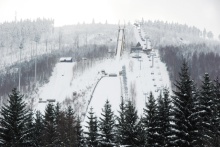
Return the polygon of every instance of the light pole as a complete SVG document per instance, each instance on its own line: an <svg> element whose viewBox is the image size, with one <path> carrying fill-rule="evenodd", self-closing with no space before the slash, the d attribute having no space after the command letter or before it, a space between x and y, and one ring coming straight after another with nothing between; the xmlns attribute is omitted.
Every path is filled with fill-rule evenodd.
<svg viewBox="0 0 220 147"><path fill-rule="evenodd" d="M34 82L36 85L36 81L37 69L37 62L36 64L37 60L36 62L37 58L37 45L40 39L41 38L37 35L36 35L34 40L36 43L36 49L35 62L35 77Z"/></svg>
<svg viewBox="0 0 220 147"><path fill-rule="evenodd" d="M36 73L37 75L36 71L37 67L36 63L37 53L37 40L36 43L36 49L35 62L35 77L34 82L36 85Z"/></svg>
<svg viewBox="0 0 220 147"><path fill-rule="evenodd" d="M154 64L154 55L152 53L152 68Z"/></svg>
<svg viewBox="0 0 220 147"><path fill-rule="evenodd" d="M141 62L144 61L140 59L139 61L140 63L140 71L141 69Z"/></svg>
<svg viewBox="0 0 220 147"><path fill-rule="evenodd" d="M23 41L22 41L19 46L20 57L19 66L19 93L21 89L20 87L20 83L21 79L20 81L21 73L21 51L23 48Z"/></svg>

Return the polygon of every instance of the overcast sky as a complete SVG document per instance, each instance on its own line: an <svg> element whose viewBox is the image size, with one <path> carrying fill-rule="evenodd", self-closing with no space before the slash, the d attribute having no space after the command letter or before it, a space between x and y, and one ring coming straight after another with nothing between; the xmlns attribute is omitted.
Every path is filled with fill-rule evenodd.
<svg viewBox="0 0 220 147"><path fill-rule="evenodd" d="M216 35L220 34L220 0L0 0L0 22L11 21L15 19L15 12L17 12L17 19L27 19L25 18L34 19L40 17L51 18L55 19L55 26L61 26L67 24L75 24L79 22L91 23L94 17L95 22L100 22L104 23L106 20L110 23L118 23L119 19L120 22L129 21L133 22L138 19L140 20L143 18L146 20L161 20L171 22L177 22L183 24L193 25L201 29L205 28L211 31Z"/></svg>

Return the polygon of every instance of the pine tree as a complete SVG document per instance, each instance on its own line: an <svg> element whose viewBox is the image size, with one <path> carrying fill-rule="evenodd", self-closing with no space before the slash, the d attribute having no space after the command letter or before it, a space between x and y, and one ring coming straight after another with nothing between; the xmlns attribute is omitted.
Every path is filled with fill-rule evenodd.
<svg viewBox="0 0 220 147"><path fill-rule="evenodd" d="M75 142L76 138L76 134L77 135L75 131L75 121L74 112L71 106L68 106L68 107L65 113L65 117L66 123L65 121L65 126L64 126L66 134L67 146L72 146L77 143Z"/></svg>
<svg viewBox="0 0 220 147"><path fill-rule="evenodd" d="M174 124L172 127L172 134L173 134L171 142L172 142L174 146L185 147L189 147L193 146L194 136L194 127L192 122L191 117L193 114L193 109L194 93L193 89L194 85L192 79L191 81L190 77L187 64L185 60L184 59L183 65L179 74L179 81L176 81L175 85L176 89L176 90L173 91L174 95L172 98L173 104L172 113L174 120Z"/></svg>
<svg viewBox="0 0 220 147"><path fill-rule="evenodd" d="M54 105L52 103L48 103L47 107L46 105L44 120L44 127L43 136L44 142L44 146L55 146L56 144L57 138L56 125L55 118L55 114Z"/></svg>
<svg viewBox="0 0 220 147"><path fill-rule="evenodd" d="M26 126L26 134L28 134L27 137L27 141L26 142L27 146L31 146L29 147L34 146L35 146L34 137L35 133L34 135L34 125L33 118L33 114L32 110L29 110L27 122L25 128Z"/></svg>
<svg viewBox="0 0 220 147"><path fill-rule="evenodd" d="M117 122L116 126L117 130L116 135L117 136L116 139L117 143L123 145L121 144L125 144L125 104L122 96L121 101L121 103L119 107L120 109L120 111L118 111L119 115L117 118Z"/></svg>
<svg viewBox="0 0 220 147"><path fill-rule="evenodd" d="M124 136L125 134L124 139L124 145L126 145L137 146L139 143L137 139L138 134L137 130L138 128L137 123L138 125L138 118L137 111L133 105L131 101L128 101L125 108L125 129Z"/></svg>
<svg viewBox="0 0 220 147"><path fill-rule="evenodd" d="M85 142L84 143L83 130L81 124L81 122L79 116L78 116L75 129L76 131L76 147L83 147Z"/></svg>
<svg viewBox="0 0 220 147"><path fill-rule="evenodd" d="M159 95L157 109L157 123L156 121L157 127L156 129L158 134L159 135L157 141L158 139L158 146L165 147L170 145L169 139L171 135L170 128L171 130L171 126L170 124L172 120L171 119L170 111L171 109L171 101L169 97L169 93L168 89L163 89L163 96L162 98L162 93Z"/></svg>
<svg viewBox="0 0 220 147"><path fill-rule="evenodd" d="M87 144L90 146L97 146L98 144L98 132L97 121L97 117L94 115L93 108L90 108L89 115L88 117L89 121L87 122L88 126L85 126L88 128L88 132L85 132L85 134L87 134L86 140L87 138Z"/></svg>
<svg viewBox="0 0 220 147"><path fill-rule="evenodd" d="M146 130L146 142L147 140L146 146L157 146L158 144L158 139L157 141L158 137L159 137L157 131L156 133L157 127L156 120L157 116L156 118L157 113L156 106L156 102L153 96L152 92L151 91L148 99L148 102L146 104L146 110L144 107L144 122Z"/></svg>
<svg viewBox="0 0 220 147"><path fill-rule="evenodd" d="M36 147L40 147L43 146L43 128L44 130L43 121L42 115L39 110L38 112L37 110L36 115L34 126L34 143Z"/></svg>
<svg viewBox="0 0 220 147"><path fill-rule="evenodd" d="M26 127L28 120L29 115L27 110L26 109L26 103L22 101L23 96L14 88L11 94L9 94L8 105L4 104L4 105L1 109L0 128L0 144L1 146L10 147L15 147L29 145L27 144L28 142L29 128Z"/></svg>
<svg viewBox="0 0 220 147"><path fill-rule="evenodd" d="M137 138L137 143L138 141L137 146L140 147L144 147L146 143L146 134L144 122L144 119L141 117L137 125L137 133L138 131Z"/></svg>
<svg viewBox="0 0 220 147"><path fill-rule="evenodd" d="M112 109L111 111L111 106L108 100L107 100L104 106L104 109L102 109L102 114L101 112L102 117L100 117L99 127L100 129L100 134L101 132L100 137L101 137L100 142L101 146L106 147L110 147L114 145L115 144L114 137L115 135L113 130L115 125L114 115Z"/></svg>
<svg viewBox="0 0 220 147"><path fill-rule="evenodd" d="M202 136L201 145L203 146L207 145L211 145L212 135L212 122L214 121L214 117L213 115L215 106L214 103L214 89L213 84L209 77L208 73L206 73L202 82L199 99L199 104L200 106L197 113L198 113L200 118L198 122L199 130L199 131Z"/></svg>
<svg viewBox="0 0 220 147"><path fill-rule="evenodd" d="M59 146L64 146L66 144L65 135L66 133L64 127L65 129L65 126L69 124L66 124L65 119L65 115L63 111L61 111L61 107L60 103L57 103L54 110L55 127L56 131L56 145Z"/></svg>
<svg viewBox="0 0 220 147"><path fill-rule="evenodd" d="M215 105L213 115L214 116L213 123L213 139L212 143L214 147L220 147L220 83L218 79L218 76L215 81L214 79L214 99L215 97L214 103Z"/></svg>

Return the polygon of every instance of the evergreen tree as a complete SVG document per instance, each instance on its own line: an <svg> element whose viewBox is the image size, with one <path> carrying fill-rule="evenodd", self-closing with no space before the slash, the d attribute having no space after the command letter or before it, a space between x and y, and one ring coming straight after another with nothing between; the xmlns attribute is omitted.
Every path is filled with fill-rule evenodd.
<svg viewBox="0 0 220 147"><path fill-rule="evenodd" d="M89 115L88 117L89 121L87 122L88 126L85 126L88 128L88 132L85 132L85 134L87 134L86 140L87 138L87 144L90 146L98 146L98 133L97 122L97 118L98 117L94 116L93 108L90 108Z"/></svg>
<svg viewBox="0 0 220 147"><path fill-rule="evenodd" d="M84 145L83 128L82 130L81 122L79 116L78 116L75 129L76 129L76 147L83 147Z"/></svg>
<svg viewBox="0 0 220 147"><path fill-rule="evenodd" d="M214 100L214 89L213 84L209 77L208 73L206 73L202 82L199 99L199 105L198 112L197 112L199 115L199 122L198 120L199 131L202 136L201 145L203 146L207 145L211 145L212 139L212 133L213 129L212 129L214 118L213 114L214 112L215 107Z"/></svg>
<svg viewBox="0 0 220 147"><path fill-rule="evenodd" d="M116 135L117 136L116 139L117 143L120 144L125 144L125 104L122 96L121 98L121 103L119 107L120 109L120 111L118 111L119 115L117 118L117 122L116 126L117 130Z"/></svg>
<svg viewBox="0 0 220 147"><path fill-rule="evenodd" d="M68 107L65 113L65 117L66 121L64 126L66 134L67 146L74 146L72 145L76 144L76 136L77 138L76 134L77 135L75 131L75 121L74 112L71 106L68 106Z"/></svg>
<svg viewBox="0 0 220 147"><path fill-rule="evenodd" d="M138 146L139 143L137 139L138 135L138 131L137 133L138 128L137 123L138 125L138 117L137 112L131 101L128 101L125 108L125 125L124 136L125 134L124 139L124 145Z"/></svg>
<svg viewBox="0 0 220 147"><path fill-rule="evenodd" d="M137 133L138 131L137 138L137 143L138 141L137 146L140 147L144 147L146 143L146 133L145 128L144 119L141 117L137 125Z"/></svg>
<svg viewBox="0 0 220 147"><path fill-rule="evenodd" d="M63 111L61 111L61 107L60 103L57 103L54 110L55 127L56 131L56 145L59 146L64 146L64 144L66 144L65 136L66 132L65 132L66 130L64 129L66 125L69 125L65 123L65 118L64 114L65 115Z"/></svg>
<svg viewBox="0 0 220 147"><path fill-rule="evenodd" d="M172 127L172 131L173 137L172 135L172 140L170 140L174 146L185 147L192 147L195 140L194 141L195 136L194 135L195 131L195 127L191 118L193 114L193 110L194 106L193 102L194 100L194 86L193 82L190 78L187 64L185 60L184 59L183 65L179 74L179 81L176 81L175 85L175 89L177 90L173 91L174 95L172 98L173 104L172 113L174 120L174 124Z"/></svg>
<svg viewBox="0 0 220 147"><path fill-rule="evenodd" d="M101 137L100 142L101 146L105 147L109 147L113 146L115 141L114 142L114 137L115 135L113 130L114 128L115 123L113 111L111 110L111 106L108 100L107 100L104 106L104 109L102 109L102 114L101 112L102 117L100 117L99 127L100 129L100 134L101 132L100 137Z"/></svg>
<svg viewBox="0 0 220 147"><path fill-rule="evenodd" d="M214 147L220 147L220 83L217 77L215 81L214 79L214 99L215 97L214 103L215 105L213 115L214 116L213 123L213 140L212 142Z"/></svg>
<svg viewBox="0 0 220 147"><path fill-rule="evenodd" d="M164 147L169 146L171 146L169 140L169 139L171 135L171 131L170 133L171 126L170 124L172 120L171 119L170 111L171 109L171 101L169 97L169 93L168 89L163 89L163 96L162 98L162 93L159 95L157 109L157 123L156 121L157 127L156 129L158 134L159 135L157 141L158 139L158 146Z"/></svg>
<svg viewBox="0 0 220 147"><path fill-rule="evenodd" d="M40 147L43 146L43 128L44 130L43 121L42 115L39 110L38 112L37 110L36 115L34 126L34 143L36 147Z"/></svg>
<svg viewBox="0 0 220 147"><path fill-rule="evenodd" d="M44 146L56 146L57 136L56 128L55 115L54 105L52 103L48 103L47 107L46 105L44 120L44 127L43 136L44 142Z"/></svg>
<svg viewBox="0 0 220 147"><path fill-rule="evenodd" d="M36 146L34 140L34 134L35 136L34 131L34 125L33 118L33 114L32 110L29 110L28 116L27 123L25 127L26 127L26 134L28 134L27 137L27 141L26 142L27 146L31 146L29 147L33 146Z"/></svg>
<svg viewBox="0 0 220 147"><path fill-rule="evenodd" d="M159 136L157 135L159 134L155 131L157 131L156 114L157 116L156 112L157 114L156 106L156 102L153 96L152 92L151 91L148 99L148 102L146 104L146 110L144 107L144 122L146 130L146 142L147 140L146 146L157 146L158 144L158 140L157 140Z"/></svg>
<svg viewBox="0 0 220 147"><path fill-rule="evenodd" d="M26 127L27 125L29 115L27 110L26 109L26 103L22 100L23 96L14 88L11 94L9 94L8 105L4 104L2 108L1 107L0 127L0 146L11 147L26 146L28 142L29 130L30 129Z"/></svg>

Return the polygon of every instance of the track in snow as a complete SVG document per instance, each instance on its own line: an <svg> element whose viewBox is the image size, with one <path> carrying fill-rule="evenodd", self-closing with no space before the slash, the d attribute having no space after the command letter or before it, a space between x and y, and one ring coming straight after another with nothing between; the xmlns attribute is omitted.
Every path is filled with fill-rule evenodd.
<svg viewBox="0 0 220 147"><path fill-rule="evenodd" d="M118 77L104 77L99 83L93 95L91 103L89 104L88 111L90 111L90 108L93 108L93 112L95 112L95 115L99 118L101 115L102 110L107 99L108 99L110 103L112 106L112 110L117 111L115 110L119 110L119 105L121 101L121 91L120 78ZM85 119L84 120L83 126L85 126L88 121L88 117L87 119L88 114L87 112ZM116 112L115 113L116 115Z"/></svg>

